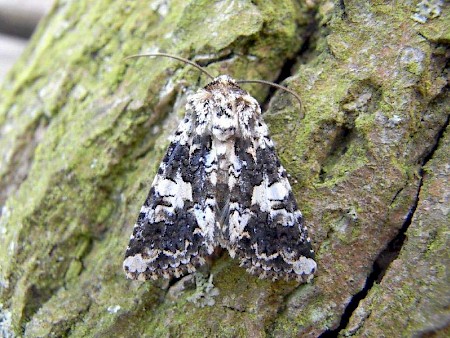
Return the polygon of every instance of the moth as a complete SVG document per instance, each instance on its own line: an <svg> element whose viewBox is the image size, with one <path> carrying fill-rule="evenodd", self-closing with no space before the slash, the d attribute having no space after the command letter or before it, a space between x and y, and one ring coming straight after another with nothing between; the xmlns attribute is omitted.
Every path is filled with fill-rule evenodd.
<svg viewBox="0 0 450 338"><path fill-rule="evenodd" d="M145 55L171 57L194 65L213 78L206 86L187 98L186 114L172 138L166 154L160 165L144 204L141 209L126 251L123 267L128 278L141 280L178 277L195 271L218 246L226 249L232 258L236 257L247 271L262 278L299 280L303 282L311 280L317 267L309 238L285 171L277 156L266 125L263 120L258 102L226 74L214 78L202 68L191 61L163 53Z"/></svg>

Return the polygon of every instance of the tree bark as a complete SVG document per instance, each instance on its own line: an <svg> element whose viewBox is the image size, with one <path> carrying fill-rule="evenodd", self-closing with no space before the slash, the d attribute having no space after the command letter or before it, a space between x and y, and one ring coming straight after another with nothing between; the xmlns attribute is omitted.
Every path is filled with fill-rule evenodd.
<svg viewBox="0 0 450 338"><path fill-rule="evenodd" d="M249 1L79 1L58 1L33 38L26 51L1 88L0 97L0 335L34 337L136 336L312 337L446 336L449 332L448 252L449 196L449 121L448 68L450 33L448 2L432 13L421 23L412 18L420 11L411 2ZM255 85L246 87L266 108L265 116L313 240L319 270L312 283L300 285L296 282L257 280L226 254L214 258L209 272L172 281L142 282L126 280L121 265L133 225L168 143L167 139L183 116L186 94L206 83L205 77L192 67L168 59L141 59L124 61L125 56L148 51L163 51L195 60L213 74L229 74L235 78L281 81L302 97L302 112L293 97Z"/></svg>

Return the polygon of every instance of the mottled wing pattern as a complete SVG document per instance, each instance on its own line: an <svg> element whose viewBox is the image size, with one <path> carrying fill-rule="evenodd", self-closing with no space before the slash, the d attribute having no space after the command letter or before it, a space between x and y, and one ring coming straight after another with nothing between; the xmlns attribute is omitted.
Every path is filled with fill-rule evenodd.
<svg viewBox="0 0 450 338"><path fill-rule="evenodd" d="M231 255L236 255L247 270L264 278L276 279L281 278L306 281L312 278L316 268L313 251L307 234L307 230L302 221L302 215L298 208L289 183L285 170L279 161L271 140L268 135L268 129L260 116L259 109L253 109L253 116L248 118L246 123L241 123L241 129L250 128L235 137L235 158L230 161L230 176L239 176L239 183L230 185L230 208L227 227L224 235ZM238 111L237 114L246 114Z"/></svg>
<svg viewBox="0 0 450 338"><path fill-rule="evenodd" d="M237 256L247 271L260 276L274 279L283 278L309 282L316 270L314 253L284 169L277 157L266 125L262 120L260 107L255 99L242 89L229 76L220 76L188 99L186 118L180 125L156 176L146 202L142 208L127 250L123 266L129 278L145 280L151 278L177 276L194 271L197 266L203 264L205 256L211 254L216 246L226 247L232 257Z"/></svg>
<svg viewBox="0 0 450 338"><path fill-rule="evenodd" d="M214 168L212 164L214 156L211 152L211 136L192 133L197 124L188 114L179 127L160 166L147 198L141 210L126 251L123 267L128 278L141 280L155 279L159 276L165 277L178 276L194 271L196 267L204 263L204 257L212 252L214 248L215 224L214 216L215 204L211 185L208 178ZM209 159L211 163L206 163L204 159Z"/></svg>

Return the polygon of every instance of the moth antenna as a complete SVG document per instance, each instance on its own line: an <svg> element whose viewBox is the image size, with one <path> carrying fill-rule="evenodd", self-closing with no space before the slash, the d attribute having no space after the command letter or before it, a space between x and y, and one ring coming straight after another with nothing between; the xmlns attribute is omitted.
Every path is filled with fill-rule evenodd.
<svg viewBox="0 0 450 338"><path fill-rule="evenodd" d="M292 90L286 87L269 81L261 80L237 80L234 82L239 83L256 83L269 85L274 87L285 91L293 95L298 101L300 105L300 111L302 108L302 102L300 96Z"/></svg>
<svg viewBox="0 0 450 338"><path fill-rule="evenodd" d="M143 54L137 54L126 57L124 60L130 59L132 58L145 57L160 56L174 59L183 62L192 66L196 68L208 76L209 78L214 79L214 77L207 71L202 67L196 63L185 58L165 53L145 53Z"/></svg>

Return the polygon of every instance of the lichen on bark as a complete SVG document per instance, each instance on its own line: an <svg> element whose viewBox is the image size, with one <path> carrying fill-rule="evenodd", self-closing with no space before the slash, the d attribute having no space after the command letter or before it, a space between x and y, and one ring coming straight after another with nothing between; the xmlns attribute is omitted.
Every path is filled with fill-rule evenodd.
<svg viewBox="0 0 450 338"><path fill-rule="evenodd" d="M416 6L397 2L265 1L129 1L58 1L50 14L41 24L27 50L0 89L0 333L33 337L60 336L253 336L317 336L322 333L350 335L397 332L419 333L436 329L435 318L449 319L445 291L446 266L438 259L448 245L445 230L448 223L448 186L442 178L449 148L442 133L449 120L446 67L450 37L448 4L444 5L441 15L422 25L410 19ZM124 61L126 55L158 50L191 58L215 74L227 73L236 78L282 80L302 97L303 115L294 99L284 94L274 95L256 85L247 88L260 102L272 97L265 116L313 239L320 271L312 284L262 281L250 276L226 255L214 258L211 270L214 285L219 291L212 306L198 307L188 300L195 296L195 286L154 282L141 283L126 280L120 268L132 225L167 144L167 139L183 114L185 94L207 81L194 69L167 59ZM403 230L413 239L402 247L399 255L357 308L346 328L343 319L345 308L367 283L376 259ZM411 315L408 326L401 321L388 328L382 325L384 317L398 315L403 302L412 303L425 300L416 288L426 293L429 315L419 319ZM418 269L419 282L395 281L398 276L407 277L412 268ZM404 227L410 211L415 209L410 227ZM433 286L421 290L421 281ZM421 178L424 163L429 173Z"/></svg>

